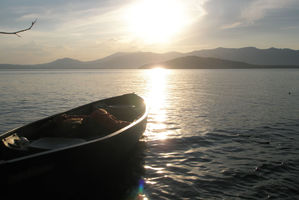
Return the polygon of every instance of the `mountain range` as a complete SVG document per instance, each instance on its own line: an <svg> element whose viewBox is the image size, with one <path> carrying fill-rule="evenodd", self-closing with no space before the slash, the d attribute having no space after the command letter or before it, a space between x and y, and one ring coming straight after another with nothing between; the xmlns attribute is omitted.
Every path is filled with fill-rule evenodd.
<svg viewBox="0 0 299 200"><path fill-rule="evenodd" d="M0 64L0 69L26 69L30 68L47 69L123 69L149 68L156 64L162 64L166 65L170 68L256 68L299 67L299 50L273 48L265 49L260 49L253 47L247 47L243 48L221 48L201 50L185 53L173 52L163 53L141 52L119 52L103 58L91 61L81 61L70 58L62 58L49 63L32 65L22 65Z"/></svg>

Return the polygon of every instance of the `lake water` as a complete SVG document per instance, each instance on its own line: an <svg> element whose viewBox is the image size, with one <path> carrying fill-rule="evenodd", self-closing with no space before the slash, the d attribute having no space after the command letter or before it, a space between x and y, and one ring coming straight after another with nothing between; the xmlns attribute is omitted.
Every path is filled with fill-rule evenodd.
<svg viewBox="0 0 299 200"><path fill-rule="evenodd" d="M139 199L299 199L299 69L243 70L153 70L46 70L0 71L0 133L50 115L103 98L134 92L145 98L150 106L147 128L142 139L145 145L143 166L144 172L140 174L140 180L145 182L139 190Z"/></svg>

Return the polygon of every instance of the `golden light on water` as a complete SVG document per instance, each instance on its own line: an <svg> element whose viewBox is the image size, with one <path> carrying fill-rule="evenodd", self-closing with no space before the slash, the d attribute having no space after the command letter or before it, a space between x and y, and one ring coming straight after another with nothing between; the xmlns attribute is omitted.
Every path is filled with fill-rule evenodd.
<svg viewBox="0 0 299 200"><path fill-rule="evenodd" d="M157 111L165 104L165 95L166 91L165 87L166 83L167 70L159 67L156 68L152 69L151 69L148 74L149 76L149 89L150 93L148 99L150 106L152 110Z"/></svg>
<svg viewBox="0 0 299 200"><path fill-rule="evenodd" d="M150 108L149 121L147 130L148 130L145 134L153 140L162 140L167 139L168 135L166 123L167 119L166 106L166 99L168 94L167 87L168 76L170 72L169 70L158 67L153 69L146 71L148 78L148 92L146 100Z"/></svg>

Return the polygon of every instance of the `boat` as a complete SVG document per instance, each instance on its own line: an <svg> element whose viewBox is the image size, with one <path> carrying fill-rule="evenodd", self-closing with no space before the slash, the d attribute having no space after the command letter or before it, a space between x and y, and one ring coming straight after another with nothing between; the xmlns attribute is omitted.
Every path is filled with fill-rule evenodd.
<svg viewBox="0 0 299 200"><path fill-rule="evenodd" d="M130 93L97 101L33 122L21 127L11 130L0 135L1 142L0 147L0 165L1 183L6 185L24 180L31 177L39 176L53 170L64 168L69 171L73 168L88 170L88 167L94 166L95 168L108 169L112 166L120 163L130 155L130 152L138 142L146 127L148 109L143 98L133 93ZM104 110L118 122L127 122L115 129L106 129L100 126L82 126L82 116L91 116L94 110ZM62 129L52 124L62 117L66 118L66 116L71 116L71 119L67 118L68 122Z"/></svg>

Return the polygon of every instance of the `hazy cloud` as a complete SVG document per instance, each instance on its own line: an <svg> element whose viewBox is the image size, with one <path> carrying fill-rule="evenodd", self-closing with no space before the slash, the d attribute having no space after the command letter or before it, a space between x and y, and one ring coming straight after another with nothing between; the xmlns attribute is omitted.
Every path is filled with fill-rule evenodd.
<svg viewBox="0 0 299 200"><path fill-rule="evenodd" d="M255 22L255 21L265 17L269 11L274 10L279 10L292 6L292 4L296 2L296 0L256 0L254 1L248 5L248 8L244 9L242 13L242 17L246 20L251 23Z"/></svg>
<svg viewBox="0 0 299 200"><path fill-rule="evenodd" d="M237 27L241 25L243 23L239 22L234 22L236 23L228 24L221 26L222 29L229 29Z"/></svg>
<svg viewBox="0 0 299 200"><path fill-rule="evenodd" d="M288 11L288 9L292 9L296 8L299 9L299 1L295 0L250 0L252 1L244 0L210 0L206 1L203 7L206 13L205 19L207 24L218 24L221 29L225 29L236 28L240 26L249 26L265 18L269 17L272 12L284 13ZM299 16L299 13L296 15Z"/></svg>

